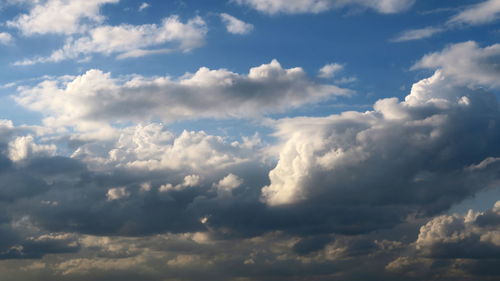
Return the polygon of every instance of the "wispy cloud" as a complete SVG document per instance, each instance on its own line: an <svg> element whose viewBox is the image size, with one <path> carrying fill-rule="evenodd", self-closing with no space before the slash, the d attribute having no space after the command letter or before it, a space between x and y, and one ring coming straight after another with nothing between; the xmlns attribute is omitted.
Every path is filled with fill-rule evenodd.
<svg viewBox="0 0 500 281"><path fill-rule="evenodd" d="M76 39L69 38L62 48L55 51L48 57L38 57L19 61L14 63L14 65L30 65L39 63L54 62L70 59L77 59L82 56L96 54L109 55L118 54L118 58L128 58L161 53L165 53L173 51L188 52L203 45L205 41L205 37L208 31L205 21L200 17L193 18L184 23L180 20L178 16L173 16L164 19L161 25L154 24L136 25L123 24L116 26L111 26L105 25L90 29L86 35ZM151 49L152 47L165 45L163 44L172 44L170 48Z"/></svg>
<svg viewBox="0 0 500 281"><path fill-rule="evenodd" d="M253 24L246 23L236 18L235 17L225 13L221 13L220 16L222 20L225 25L228 32L234 34L247 34L251 32L254 28Z"/></svg>

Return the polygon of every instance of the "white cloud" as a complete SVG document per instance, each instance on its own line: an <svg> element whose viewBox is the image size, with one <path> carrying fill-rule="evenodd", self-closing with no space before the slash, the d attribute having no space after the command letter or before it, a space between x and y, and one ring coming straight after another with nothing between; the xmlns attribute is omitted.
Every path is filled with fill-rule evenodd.
<svg viewBox="0 0 500 281"><path fill-rule="evenodd" d="M129 197L131 192L127 191L126 187L115 187L117 188L113 188L109 189L106 195L108 201L118 200L124 198Z"/></svg>
<svg viewBox="0 0 500 281"><path fill-rule="evenodd" d="M241 164L258 157L259 153L255 151L259 146L249 144L245 139L240 142L229 142L225 138L208 134L202 131L184 131L177 136L160 124L154 123L146 125L139 125L120 129L111 140L87 140L87 143L77 148L72 157L84 161L95 170L107 170L111 168L130 168L142 170L158 170L163 169L174 171L194 171L198 175L185 178L181 186L191 186L200 180L199 175L211 175L214 171L223 170Z"/></svg>
<svg viewBox="0 0 500 281"><path fill-rule="evenodd" d="M7 22L7 26L18 28L24 34L28 36L39 34L53 33L66 35L83 32L88 28L88 23L98 23L103 21L103 17L100 13L100 9L102 5L110 3L116 3L120 0L47 0L34 3L28 14L22 14L15 19Z"/></svg>
<svg viewBox="0 0 500 281"><path fill-rule="evenodd" d="M339 72L343 70L344 66L342 64L334 63L330 63L332 64L327 64L322 67L319 71L318 73L318 77L323 78L331 78L337 74Z"/></svg>
<svg viewBox="0 0 500 281"><path fill-rule="evenodd" d="M9 150L8 153L10 159L15 162L19 161L36 156L50 156L55 155L56 150L56 146L54 144L46 145L40 145L35 143L33 136L30 135L26 136L22 136L18 137L11 141L8 145Z"/></svg>
<svg viewBox="0 0 500 281"><path fill-rule="evenodd" d="M281 112L307 104L318 102L332 97L349 95L351 91L331 85L317 83L309 79L302 68L285 69L274 59L271 63L251 68L248 74L238 74L225 69L213 70L203 67L193 74L187 74L175 80L169 77L148 77L137 76L129 80L113 79L110 74L97 70L92 70L69 81L61 80L47 80L32 88L26 87L20 89L19 95L14 98L20 104L30 109L42 112L46 115L45 124L51 126L75 126L80 128L94 124L101 128L103 124L114 122L145 121L156 119L171 121L182 119L244 117L257 117L264 114Z"/></svg>
<svg viewBox="0 0 500 281"><path fill-rule="evenodd" d="M11 43L12 43L13 39L12 35L6 32L0 32L0 45L7 45Z"/></svg>
<svg viewBox="0 0 500 281"><path fill-rule="evenodd" d="M144 2L139 6L138 11L142 11L150 7L150 4L149 4L145 2Z"/></svg>
<svg viewBox="0 0 500 281"><path fill-rule="evenodd" d="M229 33L236 34L246 34L250 33L253 29L254 27L252 24L246 23L236 18L235 17L225 13L221 13L220 16L223 22L226 26L226 28Z"/></svg>
<svg viewBox="0 0 500 281"><path fill-rule="evenodd" d="M450 24L464 24L475 25L484 24L498 20L500 17L500 0L488 0L471 6L454 16L447 22Z"/></svg>
<svg viewBox="0 0 500 281"><path fill-rule="evenodd" d="M169 184L171 183L160 186L159 191L161 192L165 192L173 190L181 190L188 187L195 187L201 184L201 178L199 175L193 174L185 176L183 182L174 186L175 185Z"/></svg>
<svg viewBox="0 0 500 281"><path fill-rule="evenodd" d="M75 39L68 39L68 42L60 49L55 51L48 57L42 57L16 62L15 65L28 65L37 63L52 62L57 62L68 59L77 59L83 56L97 53L107 55L118 54L119 58L137 57L141 56L175 51L188 52L196 48L200 47L204 44L207 31L206 23L199 17L192 18L185 23L181 22L177 16L173 16L164 19L161 25L149 24L135 26L135 25L124 24L117 26L99 26L89 31L88 35ZM149 48L166 44L170 44L169 48L151 49Z"/></svg>
<svg viewBox="0 0 500 281"><path fill-rule="evenodd" d="M288 14L311 13L318 13L333 9L351 6L355 6L369 8L381 13L396 13L404 11L410 8L416 0L336 0L232 0L239 4L247 5L261 12L269 14L284 13Z"/></svg>
<svg viewBox="0 0 500 281"><path fill-rule="evenodd" d="M483 48L479 47L477 43L472 41L462 43L454 44L441 51L429 54L425 56L412 67L414 69L440 69L446 75L455 79L457 83L477 84L490 87L500 87L500 69L499 65L500 61L500 44L496 44Z"/></svg>
<svg viewBox="0 0 500 281"><path fill-rule="evenodd" d="M470 6L452 17L444 24L441 26L431 26L423 28L406 30L390 41L399 42L417 40L430 37L436 34L441 33L454 28L460 27L460 25L477 25L486 24L498 20L500 17L500 0L489 0Z"/></svg>
<svg viewBox="0 0 500 281"><path fill-rule="evenodd" d="M427 256L441 258L467 258L478 259L496 257L500 254L500 231L498 227L500 224L500 201L497 201L493 208L485 212L475 212L471 210L465 215L444 215L436 217L420 228L418 238L415 243L415 247L422 255Z"/></svg>
<svg viewBox="0 0 500 281"><path fill-rule="evenodd" d="M402 42L407 41L418 40L430 37L438 33L444 32L446 30L445 29L438 27L424 27L426 28L414 29L405 31L392 40L394 42Z"/></svg>
<svg viewBox="0 0 500 281"><path fill-rule="evenodd" d="M310 118L305 117L286 119L277 122L277 136L283 140L277 165L269 174L270 184L262 189L262 200L269 205L277 205L314 202L326 202L333 205L355 204L375 206L380 202L403 202L406 207L423 199L422 208L448 208L454 199L444 192L450 184L456 191L471 194L488 185L473 180L475 173L485 173L490 176L483 175L485 181L489 181L498 172L497 167L492 167L486 171L471 171L471 174L463 173L464 169L489 157L495 157L500 152L496 149L498 138L494 124L500 121L495 97L480 90L470 89L445 76L443 72L438 71L431 77L414 84L410 94L400 103L397 98L384 99L376 102L373 111L361 112L346 112L328 117ZM478 139L486 150L470 150L478 145ZM476 133L473 138L462 138L472 130ZM453 144L449 140L461 137L461 142ZM456 171L452 176L443 170ZM359 194L369 194L370 199ZM479 123L463 123L472 120ZM406 189L403 193L399 192L400 188ZM399 195L393 198L393 191ZM460 181L455 177L461 175Z"/></svg>
<svg viewBox="0 0 500 281"><path fill-rule="evenodd" d="M226 196L230 196L235 188L237 188L242 185L244 180L233 174L231 173L230 173L213 186L217 189L218 196L222 197Z"/></svg>

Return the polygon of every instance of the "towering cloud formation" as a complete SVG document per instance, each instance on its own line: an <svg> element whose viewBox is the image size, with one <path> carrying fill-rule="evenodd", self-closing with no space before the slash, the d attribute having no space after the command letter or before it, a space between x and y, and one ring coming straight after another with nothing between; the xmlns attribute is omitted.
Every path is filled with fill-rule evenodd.
<svg viewBox="0 0 500 281"><path fill-rule="evenodd" d="M330 204L349 204L373 206L396 205L408 206L417 205L421 210L432 212L443 210L488 184L481 181L476 170L465 170L471 166L500 153L496 144L500 136L498 128L499 114L495 97L480 90L473 90L458 85L439 70L430 78L417 82L403 102L398 102L395 98L380 100L375 104L374 111L362 113L349 112L324 118L301 118L278 121L278 136L285 140L278 165L270 174L271 184L263 189L263 200L270 205L288 204L318 200ZM487 174L494 176L497 171L492 168ZM449 194L452 189L455 195Z"/></svg>

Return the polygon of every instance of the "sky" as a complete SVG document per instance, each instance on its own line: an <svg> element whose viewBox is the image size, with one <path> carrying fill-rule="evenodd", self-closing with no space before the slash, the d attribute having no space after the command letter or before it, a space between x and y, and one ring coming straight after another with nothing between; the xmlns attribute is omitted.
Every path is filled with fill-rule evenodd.
<svg viewBox="0 0 500 281"><path fill-rule="evenodd" d="M209 281L397 281L491 281L500 279L500 0L140 0L0 0L0 281Z"/></svg>

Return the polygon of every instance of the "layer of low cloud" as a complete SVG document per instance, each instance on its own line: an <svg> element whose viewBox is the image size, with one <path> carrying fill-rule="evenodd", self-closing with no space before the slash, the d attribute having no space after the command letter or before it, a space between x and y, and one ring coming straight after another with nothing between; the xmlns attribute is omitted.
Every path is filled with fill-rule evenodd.
<svg viewBox="0 0 500 281"><path fill-rule="evenodd" d="M23 105L46 114L45 128L16 127L8 120L0 120L0 253L2 277L8 280L162 280L166 278L192 280L364 280L432 280L489 281L497 279L499 202L490 210L480 213L472 211L465 215L442 215L450 207L481 191L498 186L500 170L500 115L497 98L487 89L499 87L491 75L497 53L496 45L484 48L466 41L430 55L437 64L427 65L428 57L421 59L422 66L436 71L432 76L415 83L405 99L390 98L378 100L367 112L346 112L325 117L300 117L269 121L279 141L269 146L256 135L233 138L196 131L171 132L165 125L148 121L159 117L167 121L182 118L259 116L350 93L331 85L320 84L307 76L301 68L285 69L276 61L253 68L246 74L204 68L178 78L137 76L116 78L97 69L75 77L50 78L35 86L20 87L16 99ZM468 59L460 66L476 73L465 80L452 56ZM128 126L129 121L141 123Z"/></svg>
<svg viewBox="0 0 500 281"><path fill-rule="evenodd" d="M360 7L372 9L380 13L384 13L386 14L403 12L408 9L414 4L415 0L385 0L381 1L375 0L306 0L234 0L236 3L249 6L261 12L268 14L277 14L282 13L289 14L312 13L320 13L332 9L336 9L346 7Z"/></svg>

